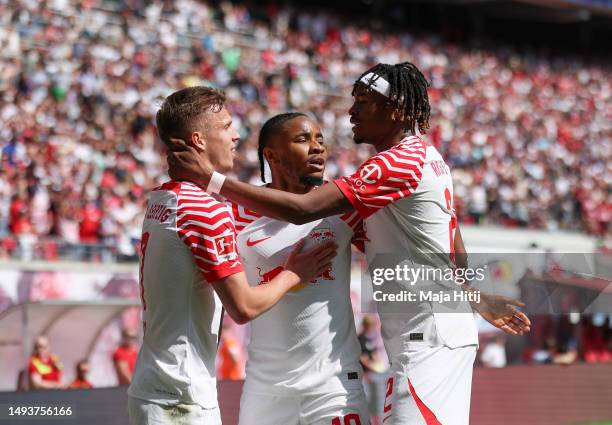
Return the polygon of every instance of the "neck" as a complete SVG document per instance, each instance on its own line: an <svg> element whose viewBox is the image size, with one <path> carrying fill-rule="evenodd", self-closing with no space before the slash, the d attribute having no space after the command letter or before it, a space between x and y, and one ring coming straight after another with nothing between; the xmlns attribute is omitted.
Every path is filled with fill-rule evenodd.
<svg viewBox="0 0 612 425"><path fill-rule="evenodd" d="M409 135L407 131L403 129L396 129L392 130L389 134L384 137L376 144L374 146L377 152L377 153L385 151L399 144L405 137Z"/></svg>
<svg viewBox="0 0 612 425"><path fill-rule="evenodd" d="M270 187L275 189L297 194L303 194L307 193L315 187L313 186L306 185L300 182L290 181L283 176L279 175L281 173L275 173L273 170L272 175L272 180L270 184Z"/></svg>

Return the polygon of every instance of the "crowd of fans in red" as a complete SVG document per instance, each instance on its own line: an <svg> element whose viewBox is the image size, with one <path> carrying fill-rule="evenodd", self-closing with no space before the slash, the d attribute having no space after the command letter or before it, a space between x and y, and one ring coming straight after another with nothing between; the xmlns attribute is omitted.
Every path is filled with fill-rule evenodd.
<svg viewBox="0 0 612 425"><path fill-rule="evenodd" d="M312 113L322 124L333 154L326 167L329 178L353 172L370 154L369 147L353 145L348 114L351 85L358 74L377 61L392 63L408 60L417 64L431 81L432 127L425 137L439 148L453 170L459 219L465 222L536 228L577 230L608 238L612 213L612 136L609 104L612 96L612 72L608 67L577 59L550 58L544 52L521 53L502 45L474 48L447 42L435 36L418 36L404 32L375 32L331 14L283 8L266 10L267 18L256 19L247 7L223 2L219 6L188 0L173 2L152 1L141 7L117 6L140 2L122 2L53 0L45 2L18 0L0 4L0 256L53 259L69 253L80 259L135 258L146 191L166 179L164 155L156 138L154 115L161 99L176 89L190 84L210 84L226 89L235 124L242 136L235 171L242 180L258 181L257 134L266 117L281 111L298 110Z"/></svg>

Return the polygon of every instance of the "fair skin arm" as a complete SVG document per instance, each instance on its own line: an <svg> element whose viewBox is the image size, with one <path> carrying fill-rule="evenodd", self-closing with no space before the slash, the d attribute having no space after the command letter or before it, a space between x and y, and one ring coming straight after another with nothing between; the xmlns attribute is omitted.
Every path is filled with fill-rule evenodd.
<svg viewBox="0 0 612 425"><path fill-rule="evenodd" d="M336 253L337 246L333 243L325 243L318 246L309 251L302 253L301 250L304 244L303 239L296 246L283 266L284 270L280 273L267 284L251 287L248 282L246 276L243 272L237 273L212 283L213 288L218 295L227 311L234 321L240 324L244 324L260 315L269 309L280 300L283 295L297 284L309 281L320 275L331 266L331 262Z"/></svg>
<svg viewBox="0 0 612 425"><path fill-rule="evenodd" d="M131 373L129 369L129 366L127 362L123 360L118 361L114 362L116 371L120 385L129 384L131 381Z"/></svg>
<svg viewBox="0 0 612 425"><path fill-rule="evenodd" d="M60 383L55 381L47 381L43 380L40 374L35 372L30 374L29 378L30 382L30 388L35 389L55 389L60 388Z"/></svg>

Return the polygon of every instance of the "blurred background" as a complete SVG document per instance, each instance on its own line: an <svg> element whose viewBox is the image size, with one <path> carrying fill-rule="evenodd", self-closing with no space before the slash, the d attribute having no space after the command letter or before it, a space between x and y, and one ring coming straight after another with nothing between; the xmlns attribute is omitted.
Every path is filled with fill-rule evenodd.
<svg viewBox="0 0 612 425"><path fill-rule="evenodd" d="M147 191L167 179L163 147L156 137L154 115L164 97L182 87L202 84L223 88L241 138L234 174L245 182L260 183L256 139L262 123L272 115L289 110L307 111L321 123L331 150L326 172L328 179L351 173L373 153L368 146L354 146L348 115L351 87L356 77L375 62L415 62L431 83L432 124L424 138L438 148L453 171L456 209L468 251L483 254L476 260L490 265L490 278L500 293L525 299L540 289L560 295L550 311L538 310L530 336L506 338L480 322L481 345L474 378L471 423L584 424L612 419L612 307L601 296L612 294L612 55L612 0L439 0L431 1L389 0L282 2L202 1L0 0L0 392L0 400L28 400L26 390L74 387L59 398L84 401L87 387L106 388L128 384L141 336L138 281L138 248ZM386 359L378 331L378 320L361 301L360 256L355 254L351 288L356 322L368 371L365 384L375 425L384 399ZM235 423L249 326L237 326L226 317L218 359L220 398L226 425ZM562 258L567 252L585 256L589 273ZM109 397L124 397L125 387L121 391L101 390Z"/></svg>

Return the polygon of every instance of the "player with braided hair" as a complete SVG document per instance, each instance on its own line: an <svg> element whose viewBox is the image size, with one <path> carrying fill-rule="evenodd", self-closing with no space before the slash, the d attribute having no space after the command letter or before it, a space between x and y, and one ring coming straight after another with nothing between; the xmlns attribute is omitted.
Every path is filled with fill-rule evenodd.
<svg viewBox="0 0 612 425"><path fill-rule="evenodd" d="M406 62L393 65L379 64L369 69L355 81L352 92L354 101L349 111L355 143L369 143L378 151L353 173L305 194L296 194L247 184L213 173L207 163L193 154L188 147L169 154L170 176L189 179L205 186L212 182L222 195L260 214L299 224L356 210L364 220L367 236L365 251L369 266L382 257L402 256L396 265L409 264L411 268L446 270L464 266L464 260L456 266L455 252L464 253L453 207L453 183L449 168L438 151L419 136L429 127L430 107L426 79L414 64ZM468 424L472 373L478 340L472 309L476 310L490 323L512 335L521 335L529 331L530 323L526 315L517 309L523 303L505 297L481 293L480 298L464 299L442 311L434 300L401 303L394 311L385 302L377 304L385 347L392 364L392 374L389 378L383 421L387 424ZM451 279L421 279L409 284L398 277L385 281L391 288L417 292L433 287L442 290L474 292L466 283L460 287Z"/></svg>

